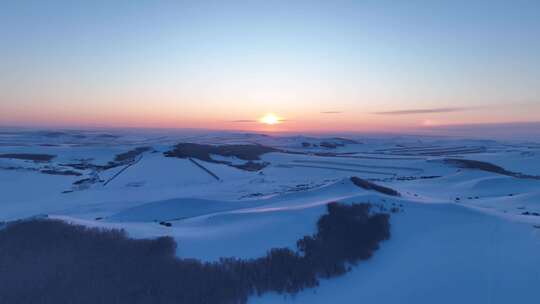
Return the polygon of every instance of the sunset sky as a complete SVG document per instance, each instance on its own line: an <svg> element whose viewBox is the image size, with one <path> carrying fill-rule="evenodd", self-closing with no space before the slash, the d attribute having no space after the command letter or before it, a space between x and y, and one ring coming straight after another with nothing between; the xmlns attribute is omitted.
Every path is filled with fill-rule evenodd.
<svg viewBox="0 0 540 304"><path fill-rule="evenodd" d="M0 2L0 125L10 126L191 128L280 131L385 131L451 125L540 121L540 0L426 1L147 1L6 1ZM270 112L277 119L265 124L262 118Z"/></svg>

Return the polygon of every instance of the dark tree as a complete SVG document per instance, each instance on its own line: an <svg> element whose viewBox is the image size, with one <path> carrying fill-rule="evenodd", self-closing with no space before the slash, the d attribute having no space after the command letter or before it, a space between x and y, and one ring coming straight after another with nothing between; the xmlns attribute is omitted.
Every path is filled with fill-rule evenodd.
<svg viewBox="0 0 540 304"><path fill-rule="evenodd" d="M298 252L285 248L273 248L263 257L251 259L224 258L217 262L209 263L191 259L179 259L175 257L176 243L169 237L148 240L136 240L128 238L123 230L106 230L73 225L59 221L40 219L7 223L0 230L0 303L21 304L35 303L48 304L77 303L81 304L120 303L132 304L145 303L233 304L246 303L250 295L272 292L294 294L304 289L318 286L320 277L329 278L346 273L354 263L369 258L378 247L380 242L390 237L389 214L370 214L370 204L349 204L329 203L326 212L317 222L317 233L298 240Z"/></svg>

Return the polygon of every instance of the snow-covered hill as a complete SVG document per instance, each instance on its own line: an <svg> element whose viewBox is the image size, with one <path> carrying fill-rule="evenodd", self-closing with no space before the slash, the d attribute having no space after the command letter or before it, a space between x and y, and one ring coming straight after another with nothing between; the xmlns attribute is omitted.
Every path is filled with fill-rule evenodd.
<svg viewBox="0 0 540 304"><path fill-rule="evenodd" d="M316 232L315 224L328 202L337 201L349 203L370 202L382 210L399 209L391 218L391 237L371 259L360 264L343 277L323 281L317 290L307 290L292 298L272 294L250 299L250 303L434 303L537 303L536 286L540 285L540 165L540 144L407 136L399 137L333 137L273 136L256 134L212 133L138 133L131 131L99 132L91 131L16 131L0 132L0 222L40 215L94 227L122 228L133 238L173 237L178 243L177 256L212 261L225 257L251 258L263 256L268 249L278 247L294 248L298 239ZM210 155L210 159L169 157L165 153L179 143L222 145L261 145L273 150L255 157L266 166L260 170L243 170L237 166L248 162L245 155ZM483 161L523 175L522 177L500 174L480 169L457 167L445 162L447 158ZM396 190L401 196L390 196L358 187L349 180L353 175Z"/></svg>

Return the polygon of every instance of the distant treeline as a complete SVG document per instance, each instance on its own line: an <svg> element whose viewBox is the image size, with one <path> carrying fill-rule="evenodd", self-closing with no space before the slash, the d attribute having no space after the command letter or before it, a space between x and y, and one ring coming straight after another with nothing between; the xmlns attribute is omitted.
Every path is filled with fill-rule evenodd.
<svg viewBox="0 0 540 304"><path fill-rule="evenodd" d="M153 148L146 146L142 147L137 147L129 151L122 153L116 155L114 161L115 162L108 162L111 163L127 163L135 161L136 158L145 152L149 151Z"/></svg>
<svg viewBox="0 0 540 304"><path fill-rule="evenodd" d="M350 178L351 182L357 186L367 190L371 190L379 192L387 195L394 196L400 196L401 194L397 191L391 188L390 188L376 184L367 180L362 179L354 176Z"/></svg>
<svg viewBox="0 0 540 304"><path fill-rule="evenodd" d="M509 171L501 167L491 163L487 162L465 159L461 159L447 158L442 161L447 164L466 169L474 169L503 175L510 176L517 178L528 179L540 179L540 176L529 175L517 172Z"/></svg>
<svg viewBox="0 0 540 304"><path fill-rule="evenodd" d="M57 155L41 154L21 153L11 153L9 154L0 154L0 158L15 159L24 160L28 160L36 162L48 162L55 158L56 156Z"/></svg>
<svg viewBox="0 0 540 304"><path fill-rule="evenodd" d="M90 170L103 171L122 166L128 165L134 163L140 155L141 156L144 152L152 151L152 147L145 146L143 147L137 147L133 149L116 155L114 160L110 161L103 165L94 164L86 162L72 163L60 164L61 166L65 166L73 168L79 170Z"/></svg>
<svg viewBox="0 0 540 304"><path fill-rule="evenodd" d="M380 242L390 238L389 214L370 214L370 204L345 205L331 202L327 207L327 212L317 221L317 233L300 239L297 243L297 251L285 248L272 249L264 257L252 259L223 258L218 262L204 262L194 259L180 259L175 257L175 243L172 238L166 237L150 240L136 240L128 238L122 230L107 230L71 225L59 221L47 220L35 220L10 223L0 230L0 303L40 303L47 304L76 303L80 304L119 303L133 304L142 303L187 303L191 304L246 303L249 296L272 291L293 294L307 288L318 286L320 278L329 278L344 274L359 261L368 259L379 246Z"/></svg>
<svg viewBox="0 0 540 304"><path fill-rule="evenodd" d="M214 163L224 164L244 170L249 171L259 171L266 167L269 163L258 163L254 161L260 160L260 156L266 153L279 151L278 150L270 147L259 145L211 145L191 143L180 143L175 146L173 150L168 151L163 154L167 157L188 158L193 158ZM245 164L233 164L232 162L213 159L211 155L217 155L225 157L235 157L239 159L247 161Z"/></svg>

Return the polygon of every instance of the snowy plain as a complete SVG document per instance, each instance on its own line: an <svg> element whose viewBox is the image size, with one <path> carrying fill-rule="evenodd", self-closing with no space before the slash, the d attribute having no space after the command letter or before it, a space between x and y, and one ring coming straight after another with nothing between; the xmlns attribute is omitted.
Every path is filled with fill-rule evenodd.
<svg viewBox="0 0 540 304"><path fill-rule="evenodd" d="M269 135L217 132L196 133L113 131L73 131L1 130L0 135L0 221L9 221L41 215L87 226L125 229L132 238L171 236L178 242L177 256L213 261L230 256L248 258L263 256L272 247L294 247L296 240L315 231L315 224L328 202L372 203L389 209L398 205L402 211L391 216L391 239L384 242L373 258L354 267L353 271L339 278L323 280L320 287L302 292L294 297L271 294L249 299L251 303L537 303L540 281L540 177L540 147L537 143L416 136L357 136L352 138ZM232 144L253 144L273 147L276 151L261 155L260 162L267 165L260 171L246 171L224 163L236 165L243 162L238 158L214 155L215 162L196 160L217 176L218 180L187 159L163 156L176 145L183 142L217 145ZM478 169L456 167L443 161L449 158L487 162L513 172L528 174L526 179ZM398 190L402 197L393 197L359 188L349 180L352 175ZM139 147L150 147L127 162L115 162L115 157ZM35 161L20 155L54 155L50 161Z"/></svg>

